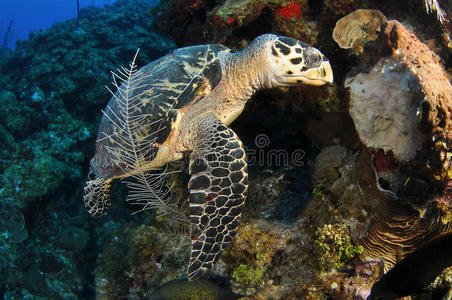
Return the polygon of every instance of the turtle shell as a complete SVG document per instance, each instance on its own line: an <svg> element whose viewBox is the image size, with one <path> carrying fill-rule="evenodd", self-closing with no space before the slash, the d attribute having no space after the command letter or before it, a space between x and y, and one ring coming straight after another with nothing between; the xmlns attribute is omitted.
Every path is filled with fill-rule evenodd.
<svg viewBox="0 0 452 300"><path fill-rule="evenodd" d="M113 95L106 107L100 125L96 145L96 151L91 163L91 169L97 177L105 178L120 177L128 174L138 167L150 164L154 159L158 151L159 146L167 140L174 128L178 111L182 108L188 109L193 104L202 100L220 82L222 75L221 65L218 54L229 49L221 45L201 45L178 49L164 56L135 71L133 62L130 69L121 69L117 77L123 82L116 85L118 89Z"/></svg>

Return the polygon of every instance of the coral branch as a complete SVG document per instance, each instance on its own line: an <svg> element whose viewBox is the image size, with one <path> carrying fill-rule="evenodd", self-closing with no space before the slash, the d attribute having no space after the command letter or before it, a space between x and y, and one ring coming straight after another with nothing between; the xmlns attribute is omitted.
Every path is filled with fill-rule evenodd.
<svg viewBox="0 0 452 300"><path fill-rule="evenodd" d="M77 16L76 23L78 29L79 26L79 15L80 17L79 11L80 9L79 0L76 0L77 8Z"/></svg>
<svg viewBox="0 0 452 300"><path fill-rule="evenodd" d="M5 48L7 47L8 42L11 37L12 30L12 26L14 21L14 19L11 19L11 20L5 33L4 32L2 47Z"/></svg>

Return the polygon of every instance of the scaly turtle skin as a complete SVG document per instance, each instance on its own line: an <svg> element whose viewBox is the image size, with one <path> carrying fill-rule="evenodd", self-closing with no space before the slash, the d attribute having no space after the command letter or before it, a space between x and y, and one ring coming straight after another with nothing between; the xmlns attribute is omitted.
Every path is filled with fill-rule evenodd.
<svg viewBox="0 0 452 300"><path fill-rule="evenodd" d="M133 62L130 69L122 69L122 83L106 107L99 129L95 154L91 162L91 168L84 190L84 204L93 216L103 215L109 204L110 185L113 179L131 176L138 182L130 184L132 198L148 207L164 208L165 213L173 214L177 209L165 200L166 192L161 187L161 182L152 180L156 169L164 166L169 162L181 159L188 153L190 158L189 169L192 178L188 182L192 249L187 273L189 279L194 279L209 270L236 233L243 205L247 194L248 178L245 151L241 141L228 125L240 115L247 100L259 89L304 84L320 86L333 80L332 69L326 57L316 49L295 39L269 34L258 37L241 51L234 53L222 45L204 45L181 48L136 70Z"/></svg>

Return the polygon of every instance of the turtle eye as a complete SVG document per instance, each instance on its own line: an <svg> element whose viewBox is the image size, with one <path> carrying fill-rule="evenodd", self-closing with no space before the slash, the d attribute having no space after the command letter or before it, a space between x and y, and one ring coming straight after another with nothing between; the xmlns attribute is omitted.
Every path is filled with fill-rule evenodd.
<svg viewBox="0 0 452 300"><path fill-rule="evenodd" d="M316 51L312 49L310 49L304 53L305 55L304 54L305 61L308 66L314 67L319 66L322 60L322 58L320 54Z"/></svg>

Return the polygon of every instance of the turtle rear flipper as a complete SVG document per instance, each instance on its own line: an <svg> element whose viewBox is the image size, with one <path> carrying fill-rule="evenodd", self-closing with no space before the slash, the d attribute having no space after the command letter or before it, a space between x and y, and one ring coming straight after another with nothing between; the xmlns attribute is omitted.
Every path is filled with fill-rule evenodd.
<svg viewBox="0 0 452 300"><path fill-rule="evenodd" d="M90 170L86 183L84 187L84 192L83 197L84 201L84 205L90 214L96 217L103 215L109 206L110 204L110 197L111 185L112 179L97 178Z"/></svg>
<svg viewBox="0 0 452 300"><path fill-rule="evenodd" d="M209 115L199 120L194 131L190 133L190 139L193 151L190 156L190 169L191 178L188 184L191 228L191 239L192 245L191 256L187 273L189 279L195 279L211 268L220 255L222 251L235 235L242 209L247 193L248 179L246 157L242 143L235 133L213 116Z"/></svg>

